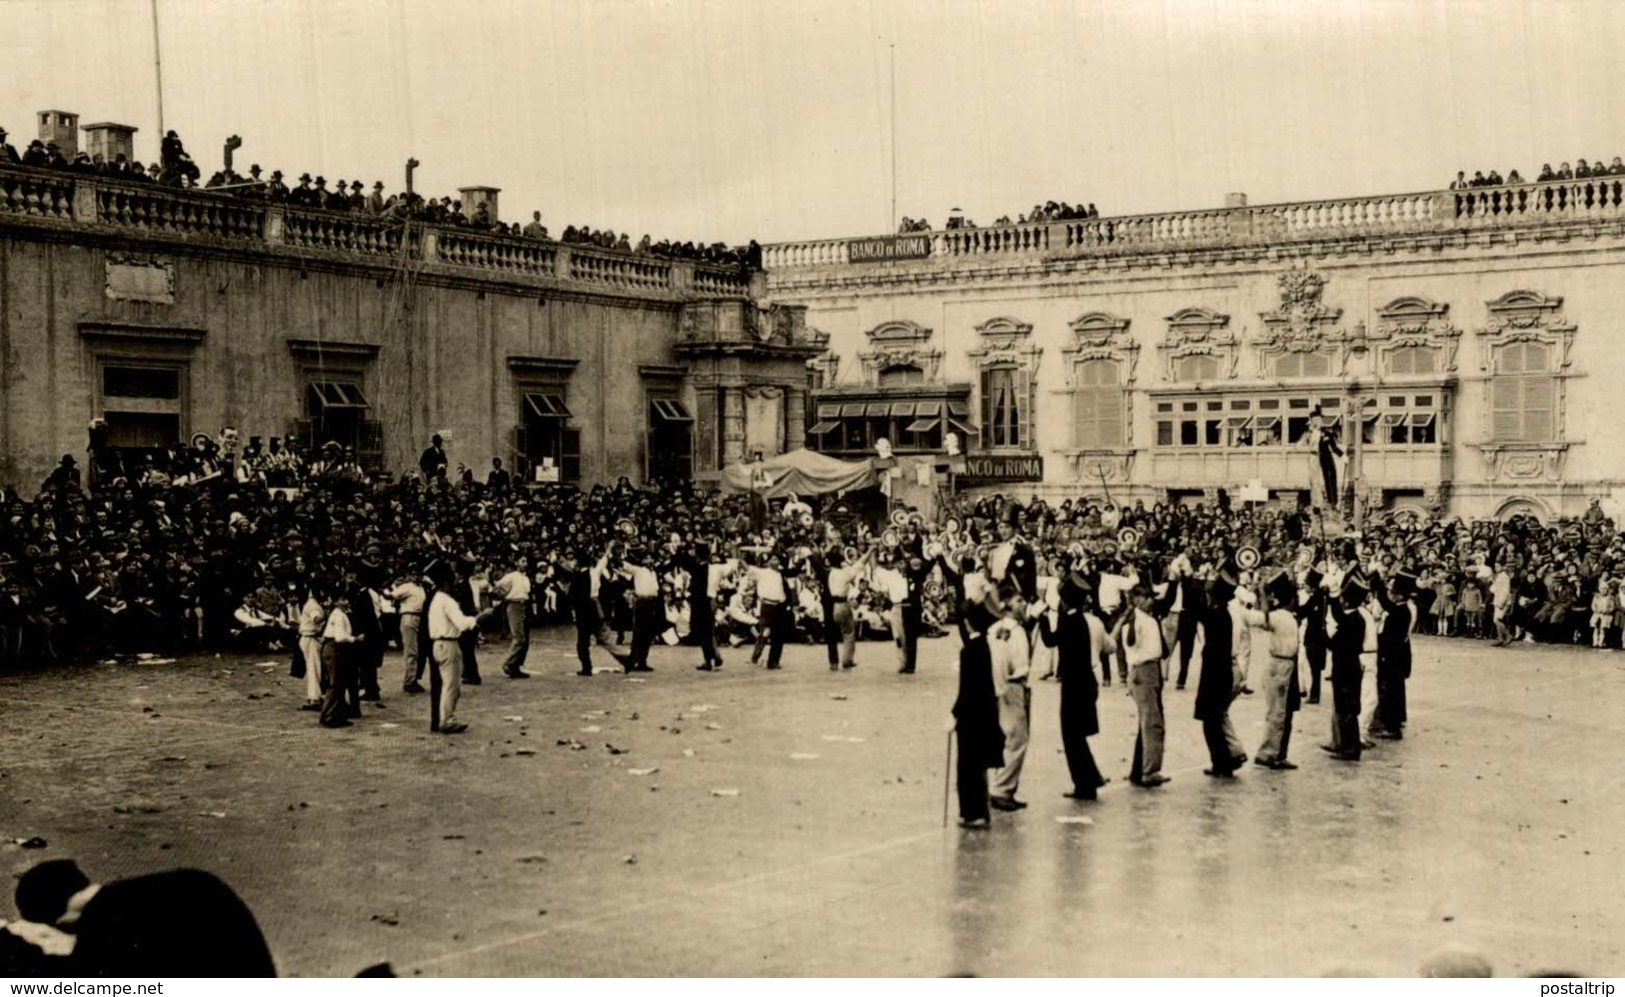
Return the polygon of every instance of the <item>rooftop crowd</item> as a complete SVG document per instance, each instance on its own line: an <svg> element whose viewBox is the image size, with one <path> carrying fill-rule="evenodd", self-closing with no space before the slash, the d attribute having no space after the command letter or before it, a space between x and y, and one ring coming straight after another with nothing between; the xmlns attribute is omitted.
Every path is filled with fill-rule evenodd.
<svg viewBox="0 0 1625 997"><path fill-rule="evenodd" d="M36 139L20 154L6 141L7 133L0 127L0 165L17 165L189 189L201 187L244 198L310 209L376 217L398 222L413 220L516 237L544 240L551 238L538 210L525 226L493 219L484 203L466 213L462 201L449 196L426 198L411 190L386 195L383 181L373 181L369 194L362 180L337 179L330 187L327 178L304 173L290 186L279 169L266 174L259 164L252 164L247 175L239 174L229 163L200 183L201 172L175 131L168 131L161 143L161 163L146 165L119 154L110 162L100 154L77 153L70 161L56 144ZM761 247L754 241L743 247L669 240L654 241L647 234L635 245L625 233L568 225L558 240L566 244L592 246L606 250L761 269Z"/></svg>

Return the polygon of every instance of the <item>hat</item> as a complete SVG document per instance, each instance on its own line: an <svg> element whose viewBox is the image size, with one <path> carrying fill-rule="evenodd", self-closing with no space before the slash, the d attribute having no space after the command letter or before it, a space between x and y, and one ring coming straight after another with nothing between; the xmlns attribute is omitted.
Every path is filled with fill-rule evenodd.
<svg viewBox="0 0 1625 997"><path fill-rule="evenodd" d="M302 174L298 179L302 182L308 182L312 179L311 175L307 172Z"/></svg>
<svg viewBox="0 0 1625 997"><path fill-rule="evenodd" d="M1360 571L1352 571L1345 578L1340 594L1346 598L1357 600L1363 600L1370 592L1369 582Z"/></svg>
<svg viewBox="0 0 1625 997"><path fill-rule="evenodd" d="M71 859L57 859L39 863L20 875L15 891L15 904L18 914L25 920L40 924L54 924L66 911L73 896L91 885L90 880Z"/></svg>
<svg viewBox="0 0 1625 997"><path fill-rule="evenodd" d="M382 181L376 181L374 185L374 189L381 189L385 186Z"/></svg>
<svg viewBox="0 0 1625 997"><path fill-rule="evenodd" d="M358 190L362 188L362 184L358 179L357 181L353 181L350 185L351 188Z"/></svg>

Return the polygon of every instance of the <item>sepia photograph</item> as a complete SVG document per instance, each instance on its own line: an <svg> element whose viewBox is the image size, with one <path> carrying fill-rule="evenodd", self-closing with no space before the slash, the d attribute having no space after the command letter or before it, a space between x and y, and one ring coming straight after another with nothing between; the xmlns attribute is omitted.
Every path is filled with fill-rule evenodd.
<svg viewBox="0 0 1625 997"><path fill-rule="evenodd" d="M1625 962L1625 52L1625 1L1589 0L0 0L9 81L0 95L0 973L20 994L205 994L183 980L417 978L444 994L529 979L715 981L867 979L940 993L957 978L1086 979L1109 995L1194 977L1284 996L1312 978L1523 978L1521 994L1611 994Z"/></svg>

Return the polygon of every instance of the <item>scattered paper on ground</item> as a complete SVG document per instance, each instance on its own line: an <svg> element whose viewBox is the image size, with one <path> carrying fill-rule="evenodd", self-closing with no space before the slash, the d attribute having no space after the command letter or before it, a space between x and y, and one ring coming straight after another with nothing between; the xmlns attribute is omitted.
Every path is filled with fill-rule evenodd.
<svg viewBox="0 0 1625 997"><path fill-rule="evenodd" d="M740 795L740 790L736 788L715 788L710 791L712 796L721 797L736 797Z"/></svg>
<svg viewBox="0 0 1625 997"><path fill-rule="evenodd" d="M505 721L512 722L522 722L524 718L519 715L510 715L503 718Z"/></svg>
<svg viewBox="0 0 1625 997"><path fill-rule="evenodd" d="M659 771L659 767L651 767L649 768L635 768L626 770L629 775L638 776L645 776L653 774Z"/></svg>
<svg viewBox="0 0 1625 997"><path fill-rule="evenodd" d="M827 742L840 743L864 743L865 738L858 736L834 735L822 735L821 739Z"/></svg>
<svg viewBox="0 0 1625 997"><path fill-rule="evenodd" d="M721 725L714 723L706 723L706 729L716 731L722 730Z"/></svg>
<svg viewBox="0 0 1625 997"><path fill-rule="evenodd" d="M602 730L601 726L597 725L589 725L581 728L581 732L591 734L600 733Z"/></svg>
<svg viewBox="0 0 1625 997"><path fill-rule="evenodd" d="M831 694L830 697L833 700L840 701L844 701L848 699L848 696L844 694Z"/></svg>
<svg viewBox="0 0 1625 997"><path fill-rule="evenodd" d="M790 754L790 758L794 760L812 760L817 759L821 756L815 753L798 752Z"/></svg>
<svg viewBox="0 0 1625 997"><path fill-rule="evenodd" d="M398 723L388 722L384 722L377 725L381 728L388 729L394 729L400 726Z"/></svg>
<svg viewBox="0 0 1625 997"><path fill-rule="evenodd" d="M1094 822L1092 818L1085 816L1074 816L1062 815L1055 818L1056 822L1062 824L1085 825L1093 825Z"/></svg>

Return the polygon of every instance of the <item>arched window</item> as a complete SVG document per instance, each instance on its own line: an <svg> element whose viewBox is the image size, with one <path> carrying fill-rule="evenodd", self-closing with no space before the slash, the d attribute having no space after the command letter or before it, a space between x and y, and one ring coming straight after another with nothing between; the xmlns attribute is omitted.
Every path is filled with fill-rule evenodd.
<svg viewBox="0 0 1625 997"><path fill-rule="evenodd" d="M891 387L919 385L924 383L925 377L923 369L917 366L908 364L900 364L887 367L878 374L878 383L880 387Z"/></svg>
<svg viewBox="0 0 1625 997"><path fill-rule="evenodd" d="M1075 445L1080 449L1122 447L1125 441L1124 391L1120 384L1120 364L1111 359L1092 359L1075 364L1074 408Z"/></svg>
<svg viewBox="0 0 1625 997"><path fill-rule="evenodd" d="M1438 348L1426 346L1408 346L1395 348L1388 353L1388 373L1392 375L1430 375L1436 373Z"/></svg>
<svg viewBox="0 0 1625 997"><path fill-rule="evenodd" d="M1193 355L1180 358L1175 362L1175 380L1182 382L1205 382L1218 380L1220 376L1220 359L1210 355Z"/></svg>
<svg viewBox="0 0 1625 997"><path fill-rule="evenodd" d="M1500 346L1495 350L1491 389L1492 438L1495 442L1549 442L1555 437L1556 379L1552 373L1552 348L1548 344L1536 342L1518 342Z"/></svg>

